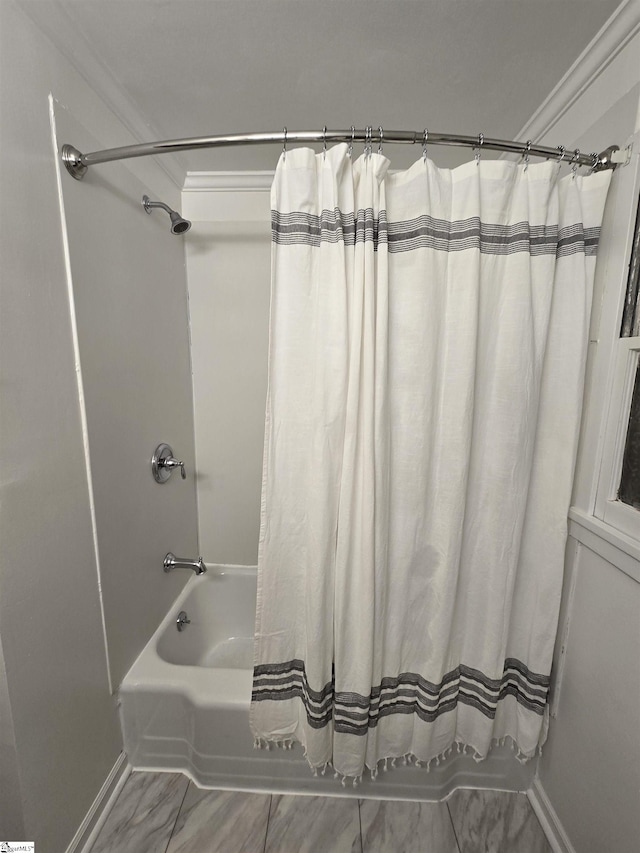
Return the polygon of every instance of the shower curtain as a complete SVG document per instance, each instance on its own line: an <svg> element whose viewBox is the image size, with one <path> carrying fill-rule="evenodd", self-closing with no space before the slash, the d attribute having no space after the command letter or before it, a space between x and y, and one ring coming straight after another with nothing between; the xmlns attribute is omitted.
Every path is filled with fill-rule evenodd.
<svg viewBox="0 0 640 853"><path fill-rule="evenodd" d="M251 726L257 745L302 743L309 764L357 780L367 767L375 777L382 759L428 762L455 748L484 759L493 744L507 738L524 760L544 742L550 670L560 600L566 527L578 432L596 250L610 172L560 178L557 163L521 164L482 160L447 171L422 158L404 173L387 174L389 160L375 152L352 162L346 144L320 154L301 148L281 155L272 190L272 298Z"/></svg>

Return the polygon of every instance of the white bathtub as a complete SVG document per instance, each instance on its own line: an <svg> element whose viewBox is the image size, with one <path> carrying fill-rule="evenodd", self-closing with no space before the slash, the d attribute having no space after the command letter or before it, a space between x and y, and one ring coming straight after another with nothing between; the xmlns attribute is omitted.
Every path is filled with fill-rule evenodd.
<svg viewBox="0 0 640 853"><path fill-rule="evenodd" d="M137 769L167 769L184 771L202 787L220 787L253 790L315 790L319 785L309 770L299 747L292 750L255 750L249 727L249 707L251 693L256 590L256 568L209 565L206 575L192 577L124 679L119 692L120 711L125 750L133 767ZM180 633L176 625L177 616L184 609L190 622ZM327 779L321 779L327 789L332 787Z"/></svg>
<svg viewBox="0 0 640 853"><path fill-rule="evenodd" d="M183 771L201 787L376 797L431 800L441 799L458 786L525 791L530 785L536 762L520 765L508 747L494 749L488 760L477 765L470 756L455 754L429 773L413 766L397 768L372 782L366 778L358 788L343 788L330 775L313 777L298 745L291 750L254 750L249 725L256 588L256 568L210 565L206 574L192 577L122 682L118 695L125 750L134 769ZM191 622L179 633L176 618L183 609Z"/></svg>

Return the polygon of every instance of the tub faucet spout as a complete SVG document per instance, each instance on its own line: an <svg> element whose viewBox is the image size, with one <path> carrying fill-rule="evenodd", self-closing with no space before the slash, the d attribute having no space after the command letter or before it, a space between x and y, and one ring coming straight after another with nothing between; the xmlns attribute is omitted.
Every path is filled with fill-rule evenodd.
<svg viewBox="0 0 640 853"><path fill-rule="evenodd" d="M185 568L192 569L196 575L201 575L206 572L206 567L201 556L197 560L193 560L176 557L173 553L169 552L165 556L163 564L165 573L177 568Z"/></svg>

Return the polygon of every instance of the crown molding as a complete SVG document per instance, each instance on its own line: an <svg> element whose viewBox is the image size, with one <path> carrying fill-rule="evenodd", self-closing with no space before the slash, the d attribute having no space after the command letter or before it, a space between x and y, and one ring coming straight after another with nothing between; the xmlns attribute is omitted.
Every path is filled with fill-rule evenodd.
<svg viewBox="0 0 640 853"><path fill-rule="evenodd" d="M90 39L64 7L57 3L24 3L19 7L40 33L52 43L133 137L129 144L148 142L150 137L158 139L161 135L155 127L141 117L141 111L125 92L106 65L99 59L97 51L93 46ZM178 188L182 188L185 171L173 154L163 154L162 158L156 158L156 164Z"/></svg>
<svg viewBox="0 0 640 853"><path fill-rule="evenodd" d="M640 0L624 0L576 60L538 109L514 138L537 141L547 134L583 93L637 34L640 30Z"/></svg>
<svg viewBox="0 0 640 853"><path fill-rule="evenodd" d="M271 170L265 171L193 171L187 172L184 182L183 191L188 192L244 192L269 191L273 182L275 172Z"/></svg>

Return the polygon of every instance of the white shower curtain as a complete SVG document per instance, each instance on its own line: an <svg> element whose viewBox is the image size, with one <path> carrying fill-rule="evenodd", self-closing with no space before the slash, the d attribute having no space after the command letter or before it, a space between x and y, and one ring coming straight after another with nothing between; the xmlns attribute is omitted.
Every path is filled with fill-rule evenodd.
<svg viewBox="0 0 640 853"><path fill-rule="evenodd" d="M376 153L352 163L345 144L318 155L305 148L281 156L272 190L272 294L254 678L250 721L256 744L301 742L311 767L332 766L341 776L359 778L367 767L375 777L380 760L401 757L426 763L455 746L485 758L493 742L509 737L523 759L533 755L546 736L546 705L561 589L566 526L578 432L596 247L611 172L559 178L557 163L518 165L503 161L472 162L450 171L421 160L404 173L387 175L388 160Z"/></svg>

